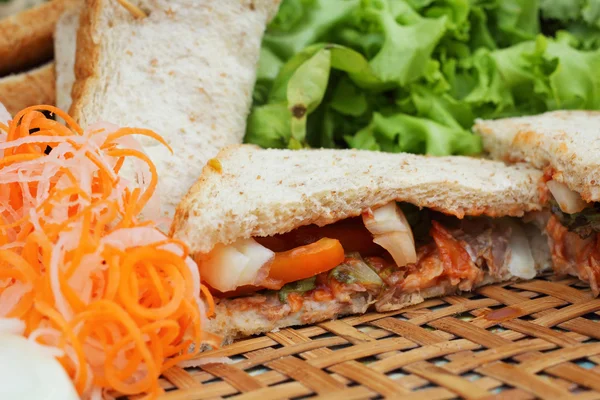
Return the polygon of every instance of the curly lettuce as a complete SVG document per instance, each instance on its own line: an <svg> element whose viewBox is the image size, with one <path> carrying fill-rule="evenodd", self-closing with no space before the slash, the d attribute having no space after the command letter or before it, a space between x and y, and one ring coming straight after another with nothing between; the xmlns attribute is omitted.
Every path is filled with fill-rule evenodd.
<svg viewBox="0 0 600 400"><path fill-rule="evenodd" d="M296 149L309 147L350 148L437 155L476 154L481 151L481 140L470 131L475 117L488 118L533 114L556 109L600 109L600 0L284 0L277 15L268 28L263 41L256 85L245 140L263 147Z"/></svg>

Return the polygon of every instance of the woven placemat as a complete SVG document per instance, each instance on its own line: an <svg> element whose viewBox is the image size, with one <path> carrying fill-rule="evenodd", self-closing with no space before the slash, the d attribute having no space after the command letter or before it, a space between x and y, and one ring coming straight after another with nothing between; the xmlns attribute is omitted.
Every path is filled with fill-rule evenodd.
<svg viewBox="0 0 600 400"><path fill-rule="evenodd" d="M434 299L400 311L383 314L374 313L327 322L312 326L289 329L241 341L218 350L203 353L199 358L228 357L234 361L228 364L207 364L197 368L184 369L175 367L167 371L160 382L166 392L160 400L187 400L224 398L265 400L290 398L349 399L377 398L412 399L492 398L511 399L600 399L600 299L594 299L587 287L574 279L554 280L542 278L531 281L485 287L470 295Z"/></svg>

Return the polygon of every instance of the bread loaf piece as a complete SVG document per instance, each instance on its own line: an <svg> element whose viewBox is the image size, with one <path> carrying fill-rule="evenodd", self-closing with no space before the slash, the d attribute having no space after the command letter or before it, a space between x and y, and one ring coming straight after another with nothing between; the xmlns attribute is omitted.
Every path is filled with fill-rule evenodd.
<svg viewBox="0 0 600 400"><path fill-rule="evenodd" d="M130 0L132 4L148 15L144 18L138 17L114 0L87 0L82 16L78 39L72 114L84 127L99 121L109 121L117 125L149 128L162 135L173 149L173 153L152 139L140 138L145 151L156 165L159 176L159 190L164 215L171 217L176 206L200 174L203 166L222 147L242 141L253 88L262 36L268 20L277 12L279 0ZM134 175L126 169L122 172L130 178Z"/></svg>
<svg viewBox="0 0 600 400"><path fill-rule="evenodd" d="M489 120L477 120L474 130L482 136L484 147L494 158L514 162L527 162L541 170L551 166L553 173L553 179L566 184L570 189L580 193L585 201L600 201L600 111L554 111L535 116Z"/></svg>
<svg viewBox="0 0 600 400"><path fill-rule="evenodd" d="M216 244L229 244L239 239L285 233L304 225L315 224L321 226L359 215L367 208L381 206L395 200L430 208L461 217L465 215L522 216L526 211L541 210L539 186L543 173L528 166L507 166L501 162L464 157L433 157L351 150L262 150L250 145L231 146L220 152L215 162L205 167L200 178L178 207L172 229L174 237L185 242L193 253L210 251Z"/></svg>
<svg viewBox="0 0 600 400"><path fill-rule="evenodd" d="M13 116L24 108L34 105L45 104L54 104L56 95L55 92L55 71L53 61L42 66L24 73L10 75L0 79L0 101Z"/></svg>
<svg viewBox="0 0 600 400"><path fill-rule="evenodd" d="M63 12L80 4L82 0L53 0L0 20L0 76L5 74L21 72L27 69L38 66L52 59L53 49L53 36L56 23Z"/></svg>

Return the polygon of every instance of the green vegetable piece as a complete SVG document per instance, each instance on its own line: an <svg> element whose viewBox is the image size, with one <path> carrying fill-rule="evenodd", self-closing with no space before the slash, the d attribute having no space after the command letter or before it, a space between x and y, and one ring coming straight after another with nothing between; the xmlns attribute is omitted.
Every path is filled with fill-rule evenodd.
<svg viewBox="0 0 600 400"><path fill-rule="evenodd" d="M600 27L600 0L588 0L584 2L585 5L582 10L582 14L583 20L591 26Z"/></svg>
<svg viewBox="0 0 600 400"><path fill-rule="evenodd" d="M497 25L497 29L494 36L498 38L500 44L506 46L533 39L540 32L539 13L539 0L503 0L497 2L497 7L494 15Z"/></svg>
<svg viewBox="0 0 600 400"><path fill-rule="evenodd" d="M314 56L319 51L324 48L324 44L316 44L306 48L283 65L274 81L272 89L269 95L269 102L278 102L287 101L287 95L288 83L299 67L303 65L308 60Z"/></svg>
<svg viewBox="0 0 600 400"><path fill-rule="evenodd" d="M325 94L329 78L331 63L331 52L326 49L322 49L298 68L288 82L287 95L288 107L292 115L291 130L292 137L301 143L304 143L306 135L306 124L307 114L312 113L321 102Z"/></svg>
<svg viewBox="0 0 600 400"><path fill-rule="evenodd" d="M445 155L458 153L457 149L467 149L473 153L480 152L481 148L480 138L461 128L448 127L428 119L415 117L401 113L385 116L375 112L373 119L374 136L383 147L393 152L406 152L436 155Z"/></svg>
<svg viewBox="0 0 600 400"><path fill-rule="evenodd" d="M343 263L331 270L328 275L328 279L334 279L341 283L350 284L359 284L370 290L377 290L383 287L384 283L383 281L375 271L369 267L358 253L349 253Z"/></svg>
<svg viewBox="0 0 600 400"><path fill-rule="evenodd" d="M286 148L290 140L291 132L291 114L285 103L277 103L275 104L269 104L253 108L248 119L245 138L245 142L255 144L265 148Z"/></svg>
<svg viewBox="0 0 600 400"><path fill-rule="evenodd" d="M600 109L600 50L586 52L574 49L566 44L548 41L546 57L557 62L556 67L549 77L552 96L547 99L547 109Z"/></svg>
<svg viewBox="0 0 600 400"><path fill-rule="evenodd" d="M263 80L274 81L284 63L271 51L267 48L263 47L260 50L260 54L258 67L257 72L257 80Z"/></svg>
<svg viewBox="0 0 600 400"><path fill-rule="evenodd" d="M596 202L590 207L586 208L579 213L569 214L562 212L557 202L552 198L550 201L551 209L552 213L557 217L561 224L571 231L577 233L581 238L585 239L600 231L600 203Z"/></svg>
<svg viewBox="0 0 600 400"><path fill-rule="evenodd" d="M430 58L436 45L446 31L446 16L436 19L424 18L415 24L408 26L399 25L391 13L383 9L376 13L377 17L385 35L383 46L379 52L370 62L375 73L383 82L395 82L400 85L405 85L416 80L423 75L423 66Z"/></svg>
<svg viewBox="0 0 600 400"><path fill-rule="evenodd" d="M368 105L365 93L361 91L348 79L342 79L336 87L333 93L331 101L329 104L332 108L342 114L357 117L365 113L368 109Z"/></svg>
<svg viewBox="0 0 600 400"><path fill-rule="evenodd" d="M458 101L451 96L445 93L441 94L436 93L424 86L415 84L412 88L411 98L415 107L418 116L429 119L445 126L458 129L470 129L473 124L475 117L469 105Z"/></svg>
<svg viewBox="0 0 600 400"><path fill-rule="evenodd" d="M260 105L264 104L268 101L268 96L274 81L283 65L283 62L267 48L262 47L260 51L259 63L257 71L256 83L254 89L253 95L254 105Z"/></svg>
<svg viewBox="0 0 600 400"><path fill-rule="evenodd" d="M543 17L545 18L563 21L571 21L576 20L580 17L583 0L540 0L540 9Z"/></svg>
<svg viewBox="0 0 600 400"><path fill-rule="evenodd" d="M369 125L360 131L354 136L346 135L344 138L348 145L352 148L363 150L380 151L381 148L376 139L375 140L373 125Z"/></svg>
<svg viewBox="0 0 600 400"><path fill-rule="evenodd" d="M305 4L302 8L302 13L296 12L296 15L302 15L302 18L292 24L280 25L283 31L268 30L263 39L263 45L268 47L285 61L301 51L306 47L316 42L324 35L352 13L358 5L360 0L314 0ZM286 3L291 2L290 0L284 0L281 8L286 12Z"/></svg>
<svg viewBox="0 0 600 400"><path fill-rule="evenodd" d="M289 283L283 286L278 292L279 300L283 303L287 302L287 298L290 293L303 293L307 292L316 288L316 276L298 281Z"/></svg>
<svg viewBox="0 0 600 400"><path fill-rule="evenodd" d="M361 88L379 90L391 87L392 86L381 81L374 72L366 58L361 54L349 48L336 45L328 45L331 52L331 67L343 71L347 72L349 76L355 84Z"/></svg>

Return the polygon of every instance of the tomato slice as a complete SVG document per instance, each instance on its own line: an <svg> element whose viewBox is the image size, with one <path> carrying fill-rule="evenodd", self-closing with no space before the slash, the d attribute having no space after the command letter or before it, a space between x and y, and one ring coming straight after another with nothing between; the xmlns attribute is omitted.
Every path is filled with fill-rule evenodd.
<svg viewBox="0 0 600 400"><path fill-rule="evenodd" d="M259 237L253 238L258 242L264 246L276 252L282 252L313 243L323 238L338 239L346 252L358 252L364 257L385 254L385 249L373 242L373 238L371 234L364 225L361 218L350 218L332 224L321 227L315 225L311 225L300 227L288 233L269 237Z"/></svg>
<svg viewBox="0 0 600 400"><path fill-rule="evenodd" d="M226 292L222 292L209 286L206 282L202 283L208 288L212 295L218 298L225 298L238 297L254 293L265 288L258 286L254 286L248 285L239 287L235 290Z"/></svg>
<svg viewBox="0 0 600 400"><path fill-rule="evenodd" d="M430 233L434 240L440 254L440 257L444 265L445 274L451 278L466 279L475 280L479 272L467 251L442 225L435 221L432 221L432 227Z"/></svg>
<svg viewBox="0 0 600 400"><path fill-rule="evenodd" d="M270 279L287 283L309 278L318 274L332 269L343 262L345 258L344 249L339 240L328 238L323 238L316 242L287 251L276 254L271 266L269 274Z"/></svg>

